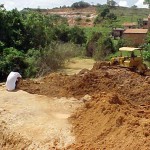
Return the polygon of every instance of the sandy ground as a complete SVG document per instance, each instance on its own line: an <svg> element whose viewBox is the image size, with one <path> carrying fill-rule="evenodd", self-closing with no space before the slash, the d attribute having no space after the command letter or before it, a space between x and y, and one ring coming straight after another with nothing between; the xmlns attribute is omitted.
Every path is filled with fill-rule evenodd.
<svg viewBox="0 0 150 150"><path fill-rule="evenodd" d="M93 65L95 62L93 59L86 59L74 58L70 60L66 65L65 69L62 69L57 72L60 73L58 72L63 73L64 73L68 75L71 75L79 73L82 69L88 69L88 70L92 69Z"/></svg>
<svg viewBox="0 0 150 150"><path fill-rule="evenodd" d="M83 102L78 100L74 98L67 98L63 97L59 98L55 97L48 97L43 95L31 94L24 91L20 90L14 92L10 92L6 91L4 84L6 83L1 83L0 90L0 145L0 149L4 149L9 150L13 149L16 150L23 148L28 149L38 149L38 148L46 150L47 149L56 148L62 149L71 144L75 142L75 136L71 133L72 125L68 120L68 119L77 107L82 106ZM91 69L95 60L74 58L67 64L65 69L58 72L69 74L74 74L85 68ZM57 92L55 90L56 94L57 96Z"/></svg>
<svg viewBox="0 0 150 150"><path fill-rule="evenodd" d="M48 149L51 147L55 147L62 148L74 142L75 138L71 133L71 125L68 121L68 118L77 107L81 105L80 101L78 101L74 98L65 99L64 97L59 99L57 98L47 98L49 97L34 94L30 94L21 90L14 92L9 92L5 90L5 88L0 87L0 122L5 126L5 130L0 129L1 132L0 137L1 142L0 147L8 150L13 149L14 144L16 143L16 139L12 135L21 135L22 138L32 142L28 145L28 149L34 147L35 150L37 146L41 149ZM11 137L11 143L6 143L6 147L3 140ZM21 149L25 145L19 145L21 146L14 147L14 149ZM22 140L20 143L24 143Z"/></svg>

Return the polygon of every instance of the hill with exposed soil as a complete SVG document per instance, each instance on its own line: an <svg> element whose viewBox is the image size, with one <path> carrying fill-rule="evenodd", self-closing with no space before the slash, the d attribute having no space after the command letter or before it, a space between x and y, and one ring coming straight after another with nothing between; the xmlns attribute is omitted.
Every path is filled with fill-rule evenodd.
<svg viewBox="0 0 150 150"><path fill-rule="evenodd" d="M42 12L44 14L54 14L59 15L63 17L67 18L68 22L69 25L72 26L77 25L81 26L92 27L93 25L94 19L95 19L97 15L96 11L96 7L94 7L90 6L92 7L82 8L76 8L78 9L72 8L61 8L49 9Z"/></svg>

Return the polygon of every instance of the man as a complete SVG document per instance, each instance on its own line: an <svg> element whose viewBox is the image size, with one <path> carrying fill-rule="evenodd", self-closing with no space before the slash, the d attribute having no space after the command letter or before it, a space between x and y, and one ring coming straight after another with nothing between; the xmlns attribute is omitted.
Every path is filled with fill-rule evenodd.
<svg viewBox="0 0 150 150"><path fill-rule="evenodd" d="M18 69L15 69L11 72L10 73L7 78L6 85L6 87L8 91L12 91L16 89L17 87L18 81L19 83L20 78L22 78L22 76L18 73Z"/></svg>

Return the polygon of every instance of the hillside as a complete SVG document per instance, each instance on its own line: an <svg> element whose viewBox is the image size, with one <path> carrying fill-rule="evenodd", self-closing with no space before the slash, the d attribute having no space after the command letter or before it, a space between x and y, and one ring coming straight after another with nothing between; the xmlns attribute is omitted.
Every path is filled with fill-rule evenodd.
<svg viewBox="0 0 150 150"><path fill-rule="evenodd" d="M77 9L73 8L56 8L44 10L42 10L42 13L47 14L55 14L60 15L67 18L70 26L74 25L78 25L86 27L93 26L93 22L95 18L97 15L97 9L100 9L102 12L102 6L98 8L99 7L93 6L90 7ZM149 14L149 10L144 8L134 8L120 7L116 6L116 7L109 8L111 12L117 15L118 19L118 20L120 23L120 24L124 22L137 22L137 19L142 18L147 18L147 17ZM78 18L83 18L80 20L76 19Z"/></svg>

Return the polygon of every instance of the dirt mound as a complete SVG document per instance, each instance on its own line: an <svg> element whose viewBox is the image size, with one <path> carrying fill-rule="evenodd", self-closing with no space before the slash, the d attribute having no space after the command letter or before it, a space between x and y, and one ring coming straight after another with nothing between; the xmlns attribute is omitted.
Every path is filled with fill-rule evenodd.
<svg viewBox="0 0 150 150"><path fill-rule="evenodd" d="M22 82L20 88L30 93L39 94L50 96L54 96L61 97L63 96L68 97L74 96L75 97L80 98L87 94L91 95L91 96L100 92L114 92L118 93L123 96L127 99L132 103L145 105L150 104L150 94L149 96L150 90L150 77L146 77L130 71L126 69L122 68L112 68L108 66L102 66L101 68L93 67L93 69L84 71L81 73L69 76L65 74L56 74L54 73L44 77L39 80L26 80Z"/></svg>
<svg viewBox="0 0 150 150"><path fill-rule="evenodd" d="M31 80L27 80L22 82L20 88L27 91L31 93L41 94L49 96L66 97L75 97L81 100L86 95L91 96L91 100L85 101L84 107L77 111L70 119L70 120L74 126L74 130L73 131L76 136L76 143L67 148L76 149L142 149L149 149L150 145L149 143L150 139L150 110L149 112L150 104L150 77L142 76L136 73L132 72L127 69L115 67L115 69L104 63L99 64L101 65L97 64L90 70L84 70L77 74L69 76L64 74L51 74L40 79L35 81Z"/></svg>
<svg viewBox="0 0 150 150"><path fill-rule="evenodd" d="M77 140L74 146L75 149L112 149L118 150L121 149L134 149L138 150L143 149L148 150L150 147L150 122L149 118L150 116L150 112L140 107L131 106L125 99L116 93L110 93L108 94L104 93L100 93L93 96L91 102L86 102L83 108L78 110L70 119L74 125L74 131Z"/></svg>

